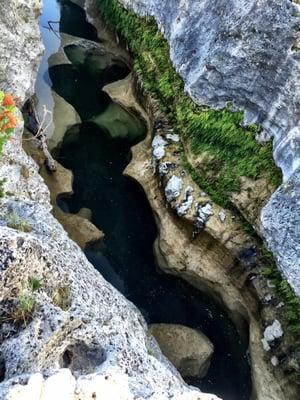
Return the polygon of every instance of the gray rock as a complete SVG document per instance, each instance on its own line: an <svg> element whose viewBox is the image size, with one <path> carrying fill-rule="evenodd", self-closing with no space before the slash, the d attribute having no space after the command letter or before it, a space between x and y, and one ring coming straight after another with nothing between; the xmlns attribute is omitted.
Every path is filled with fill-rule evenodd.
<svg viewBox="0 0 300 400"><path fill-rule="evenodd" d="M219 218L222 223L224 223L226 219L226 215L224 211L223 210L219 212Z"/></svg>
<svg viewBox="0 0 300 400"><path fill-rule="evenodd" d="M271 359L271 364L275 367L279 365L279 361L277 357L275 356L274 355Z"/></svg>
<svg viewBox="0 0 300 400"><path fill-rule="evenodd" d="M170 202L174 200L178 197L180 196L182 190L183 184L183 183L182 179L177 177L178 176L173 175L169 180L165 188L165 194L167 202Z"/></svg>
<svg viewBox="0 0 300 400"><path fill-rule="evenodd" d="M178 216L182 217L183 216L187 214L187 213L192 207L194 199L192 194L194 191L194 189L190 186L185 189L185 201L184 201L178 206L176 208Z"/></svg>
<svg viewBox="0 0 300 400"><path fill-rule="evenodd" d="M158 171L160 177L161 175L161 177L167 174L174 164L170 162L165 162L160 164L159 163Z"/></svg>
<svg viewBox="0 0 300 400"><path fill-rule="evenodd" d="M156 136L155 136L152 142L153 153L153 157L157 160L158 160L162 159L165 155L165 147L167 143L164 139L164 138L158 135Z"/></svg>
<svg viewBox="0 0 300 400"><path fill-rule="evenodd" d="M263 0L259 1L253 0L187 0L183 1L173 0L166 2L159 0L119 0L125 7L130 8L140 15L153 15L169 43L171 60L184 81L185 89L197 104L221 108L231 101L235 109L245 109L245 124L259 123L264 129L259 138L264 141L273 138L273 150L275 163L282 169L284 181L295 183L299 190L300 142L300 115L298 111L300 100L300 69L299 44L300 6L289 0L275 1ZM297 293L300 294L299 214L300 201L298 196L292 198L283 194L281 187L267 206L262 219L262 228L269 247L277 259L279 267ZM298 246L293 250L294 242ZM286 260L281 256L286 253Z"/></svg>
<svg viewBox="0 0 300 400"><path fill-rule="evenodd" d="M182 217L182 216L186 215L189 210L191 209L193 202L193 195L188 195L186 200L182 203L176 208L178 216Z"/></svg>
<svg viewBox="0 0 300 400"><path fill-rule="evenodd" d="M211 216L213 215L213 209L211 205L211 204L208 203L204 205L198 205L197 208L197 215L195 224L198 229L203 229L203 228L210 217Z"/></svg>
<svg viewBox="0 0 300 400"><path fill-rule="evenodd" d="M19 96L24 101L25 98L33 94L33 86L36 76L40 60L43 50L43 46L40 39L40 34L39 27L36 20L40 13L41 9L41 4L40 0L12 0L8 3L4 1L0 1L0 35L1 39L0 44L0 88L13 93L14 95Z"/></svg>
<svg viewBox="0 0 300 400"><path fill-rule="evenodd" d="M261 217L262 221L263 233L269 248L275 255L278 267L292 286L297 294L300 295L300 281L299 277L300 269L300 169L295 172L291 179L280 187L272 196L269 202L262 211Z"/></svg>
<svg viewBox="0 0 300 400"><path fill-rule="evenodd" d="M167 134L166 137L166 139L176 143L180 142L180 138L179 135L175 134Z"/></svg>
<svg viewBox="0 0 300 400"><path fill-rule="evenodd" d="M274 320L274 322L265 329L264 334L263 336L267 343L272 343L273 341L282 337L284 332L283 331L280 323L278 320Z"/></svg>
<svg viewBox="0 0 300 400"><path fill-rule="evenodd" d="M32 399L39 400L61 399L68 400L87 400L94 397L106 399L119 398L157 399L170 398L192 400L208 398L198 390L187 386L174 368L157 349L155 358L148 353L151 342L148 337L146 324L140 312L107 282L88 261L82 251L68 236L51 212L49 192L38 172L38 166L27 156L22 147L22 118L19 114L20 125L4 148L4 153L0 160L0 177L7 177L5 189L10 191L10 197L0 198L0 317L7 317L6 323L0 324L0 342L1 368L5 370L5 378L0 384L0 398L4 400ZM32 92L41 48L38 21L41 3L37 0L12 0L9 4L0 2L0 33L2 39L0 45L0 84L12 90L24 100ZM21 295L32 296L33 307L25 323L23 314L17 312ZM33 293L28 282L33 276L42 282L41 288ZM7 224L12 215L17 215L16 224ZM18 314L20 320L15 324ZM26 168L26 174L21 172Z"/></svg>

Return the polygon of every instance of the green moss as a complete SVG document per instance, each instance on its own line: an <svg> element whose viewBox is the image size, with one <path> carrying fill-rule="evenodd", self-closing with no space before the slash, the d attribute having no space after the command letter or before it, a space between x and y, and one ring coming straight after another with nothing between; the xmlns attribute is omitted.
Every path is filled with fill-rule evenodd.
<svg viewBox="0 0 300 400"><path fill-rule="evenodd" d="M281 173L273 162L271 142L262 146L254 139L259 129L255 126L243 127L243 112L232 112L229 107L222 110L215 110L198 106L185 94L183 81L176 72L170 60L168 43L159 31L153 18L142 18L123 8L117 0L97 0L104 18L129 44L133 55L135 72L142 79L145 89L150 92L151 96L157 99L163 112L167 115L176 131L195 154L207 154L206 160L202 165L200 170L196 170L188 162L182 147L181 150L183 167L187 169L198 185L210 195L215 202L226 207L231 207L230 194L240 189L240 178L244 176L254 179L264 176L277 187L281 182ZM284 304L284 315L289 330L295 337L296 354L300 341L300 300L293 292L287 281L283 280L270 253L265 251L261 262L265 267L263 274L275 284L278 293ZM292 371L295 381L300 382L297 378L298 372ZM250 229L249 225L245 229Z"/></svg>
<svg viewBox="0 0 300 400"><path fill-rule="evenodd" d="M190 143L191 149L195 154L208 154L207 160L199 170L194 170L192 176L203 189L219 204L226 207L230 204L230 194L240 189L240 178L244 176L255 179L265 176L277 187L281 181L281 174L273 162L271 142L262 146L254 139L258 129L254 126L246 128L242 126L243 118L243 112L232 112L228 107L220 111L198 106L185 94L183 81L176 72L169 58L169 47L167 42L159 31L153 18L142 18L126 10L115 0L98 0L101 11L107 23L114 27L129 44L134 56L134 69L143 81L145 88L158 100L162 110L172 122L175 129L181 136L184 141ZM185 161L185 167L189 164Z"/></svg>
<svg viewBox="0 0 300 400"><path fill-rule="evenodd" d="M269 279L274 286L279 297L283 303L281 310L281 316L284 321L288 331L289 331L293 338L293 356L296 363L293 362L293 368L288 367L288 371L291 377L296 383L300 384L300 373L299 369L300 361L300 299L294 292L289 284L281 275L277 268L273 255L262 245L262 256L261 263L265 266L261 273L265 278Z"/></svg>

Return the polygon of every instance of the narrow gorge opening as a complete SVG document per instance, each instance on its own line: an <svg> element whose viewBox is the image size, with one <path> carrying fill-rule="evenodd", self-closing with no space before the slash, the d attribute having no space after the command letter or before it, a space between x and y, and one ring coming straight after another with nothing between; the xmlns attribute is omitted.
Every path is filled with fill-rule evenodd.
<svg viewBox="0 0 300 400"><path fill-rule="evenodd" d="M58 203L63 211L75 213L85 207L92 211L92 222L106 235L102 242L89 247L86 251L87 258L104 277L138 307L149 324L159 323L180 324L203 332L214 344L214 352L208 374L203 378L185 378L186 382L206 391L215 393L228 400L249 400L251 393L251 372L248 354L248 341L243 339L225 311L211 297L178 278L161 273L155 261L153 246L158 233L153 214L144 192L137 182L123 175L124 170L131 160L131 147L145 138L146 130L144 123L134 114L113 101L102 89L106 85L124 78L131 72L125 60L106 51L97 37L95 30L86 20L85 13L79 6L68 0L45 0L44 12L41 18L41 24L46 50L36 87L37 109L41 110L44 104L58 114L57 123L66 128L57 138L56 126L52 138L52 149L57 161L74 173L73 195L67 199L60 199ZM68 117L70 123L61 122Z"/></svg>

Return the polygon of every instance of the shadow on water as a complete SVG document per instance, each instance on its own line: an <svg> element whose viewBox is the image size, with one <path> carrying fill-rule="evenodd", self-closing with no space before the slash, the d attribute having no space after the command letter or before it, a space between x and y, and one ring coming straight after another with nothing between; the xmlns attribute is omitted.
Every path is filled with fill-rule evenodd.
<svg viewBox="0 0 300 400"><path fill-rule="evenodd" d="M91 122L91 118L105 112L112 102L109 97L100 90L106 80L112 82L112 76L103 76L103 82L97 86L90 77L84 63L79 69L71 65L66 65L50 68L49 72L54 90L71 103L82 118L83 123L72 127L67 131L57 157L58 161L74 172L74 194L70 199L60 200L60 205L64 210L76 213L82 206L91 209L93 213L93 223L105 233L104 243L87 249L86 254L97 270L141 310L148 323L179 323L201 330L214 343L215 351L210 369L206 377L201 380L194 378L185 380L205 391L215 392L226 400L249 400L251 388L250 368L247 355L247 342L242 340L227 314L212 298L192 287L183 280L159 272L156 267L153 252L153 245L157 235L157 229L152 211L142 188L134 181L122 175L131 158L131 147L137 140L129 135L111 138L109 129ZM95 39L94 34L86 25L84 14L72 2L60 1L62 8L60 28L74 35ZM114 70L113 80L120 79L123 72ZM145 132L141 128L139 140L144 137ZM92 33L85 36L87 31ZM77 28L82 24L83 28Z"/></svg>

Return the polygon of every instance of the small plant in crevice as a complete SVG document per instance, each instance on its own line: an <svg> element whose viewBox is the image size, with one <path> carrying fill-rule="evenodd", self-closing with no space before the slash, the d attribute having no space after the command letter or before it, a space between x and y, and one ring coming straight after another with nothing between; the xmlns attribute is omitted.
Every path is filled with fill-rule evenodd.
<svg viewBox="0 0 300 400"><path fill-rule="evenodd" d="M8 217L7 222L7 226L10 228L15 229L19 231L28 233L32 231L32 228L28 222L15 213L13 213Z"/></svg>
<svg viewBox="0 0 300 400"><path fill-rule="evenodd" d="M71 287L68 285L58 285L55 289L53 293L52 299L54 304L62 309L62 310L67 311L69 308L71 304Z"/></svg>
<svg viewBox="0 0 300 400"><path fill-rule="evenodd" d="M28 281L29 285L30 288L32 292L34 292L38 291L43 287L43 283L42 280L37 277L33 276L34 277L29 277Z"/></svg>
<svg viewBox="0 0 300 400"><path fill-rule="evenodd" d="M12 314L12 318L16 323L20 323L20 322L26 325L30 319L33 313L35 306L36 302L33 293L27 290L21 292L16 302L16 306Z"/></svg>
<svg viewBox="0 0 300 400"><path fill-rule="evenodd" d="M29 321L30 321L35 309L36 305L36 294L43 286L43 282L38 278L34 276L28 278L27 285L20 289L21 290L16 290L14 296L7 300L3 302L2 307L0 314L0 322L11 322L19 326L26 326Z"/></svg>

